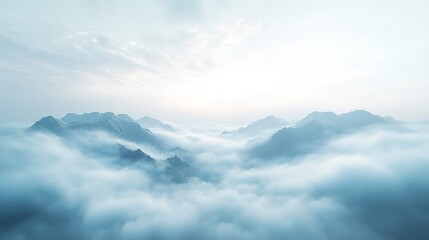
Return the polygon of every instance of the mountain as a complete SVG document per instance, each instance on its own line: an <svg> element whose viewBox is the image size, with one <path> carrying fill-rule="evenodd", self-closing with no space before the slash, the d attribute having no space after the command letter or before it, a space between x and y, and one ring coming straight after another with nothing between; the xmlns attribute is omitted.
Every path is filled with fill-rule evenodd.
<svg viewBox="0 0 429 240"><path fill-rule="evenodd" d="M303 125L311 121L315 121L320 122L325 124L330 123L337 121L338 117L338 115L332 112L317 112L317 111L311 113L297 123L298 126Z"/></svg>
<svg viewBox="0 0 429 240"><path fill-rule="evenodd" d="M149 144L158 148L162 148L161 144L155 136L147 129L143 128L137 123L128 120L124 120L124 116L120 117L110 112L103 113L95 112L87 113L82 114L70 113L66 114L63 118L57 119L51 116L45 117L34 124L30 129L37 130L46 130L51 132L57 134L80 130L86 130L90 131L95 130L99 130L104 131L122 139L140 143L144 143Z"/></svg>
<svg viewBox="0 0 429 240"><path fill-rule="evenodd" d="M298 122L297 126L302 126L311 121L315 121L326 125L338 130L346 132L351 132L370 125L381 124L387 124L391 123L381 117L368 112L363 110L356 110L351 112L345 113L338 115L332 112L315 112L311 113L302 120Z"/></svg>
<svg viewBox="0 0 429 240"><path fill-rule="evenodd" d="M120 158L129 160L129 161L133 162L137 162L142 161L146 163L155 164L155 162L156 160L149 155L143 152L141 149L131 150L122 145L118 144L119 150L119 154Z"/></svg>
<svg viewBox="0 0 429 240"><path fill-rule="evenodd" d="M126 114L118 114L117 116L122 119L125 120L132 122L136 121L128 115Z"/></svg>
<svg viewBox="0 0 429 240"><path fill-rule="evenodd" d="M398 120L394 118L391 116L384 116L383 119L388 122L396 124L403 124L406 122Z"/></svg>
<svg viewBox="0 0 429 240"><path fill-rule="evenodd" d="M149 155L144 152L140 149L132 150L122 145L119 144L115 147L118 147L119 153L118 155L121 161L120 164L128 168L130 163L135 164L140 164L133 166L138 166L151 171L146 173L155 179L165 178L165 180L170 181L176 183L182 183L186 182L193 177L197 177L198 169L194 167L190 164L177 156L170 157L164 160L157 160L153 158ZM125 162L122 160L126 160Z"/></svg>
<svg viewBox="0 0 429 240"><path fill-rule="evenodd" d="M338 115L332 112L315 112L311 113L292 127L280 129L266 141L252 147L248 152L251 156L268 159L282 157L293 157L310 153L320 148L330 140L342 134L351 133L365 127L374 125L381 126L388 126L394 129L399 129L393 124L387 121L381 117L362 110L354 111Z"/></svg>
<svg viewBox="0 0 429 240"><path fill-rule="evenodd" d="M53 133L58 134L62 133L68 125L64 122L61 120L57 119L50 115L51 116L48 116L44 117L35 123L30 127L31 130L46 131Z"/></svg>
<svg viewBox="0 0 429 240"><path fill-rule="evenodd" d="M332 127L316 121L310 121L299 127L295 128L289 127L279 130L266 141L254 147L249 151L250 155L258 158L269 159L280 157L293 157L309 153L315 151L329 139L339 134L338 130L332 128Z"/></svg>
<svg viewBox="0 0 429 240"><path fill-rule="evenodd" d="M193 166L179 158L178 156L174 156L167 159L165 161L167 164L164 171L167 177L168 177L174 182L178 183L182 183L188 181L191 177L195 177L197 173L197 169L193 167Z"/></svg>
<svg viewBox="0 0 429 240"><path fill-rule="evenodd" d="M148 129L157 128L170 131L174 131L174 129L171 125L164 123L163 122L159 120L148 116L145 116L135 121L138 123L143 127Z"/></svg>
<svg viewBox="0 0 429 240"><path fill-rule="evenodd" d="M264 133L271 132L278 130L285 127L290 123L285 120L271 115L264 118L251 123L245 127L242 127L236 130L228 132L224 132L220 135L225 136L237 136L241 135L248 136L257 136Z"/></svg>

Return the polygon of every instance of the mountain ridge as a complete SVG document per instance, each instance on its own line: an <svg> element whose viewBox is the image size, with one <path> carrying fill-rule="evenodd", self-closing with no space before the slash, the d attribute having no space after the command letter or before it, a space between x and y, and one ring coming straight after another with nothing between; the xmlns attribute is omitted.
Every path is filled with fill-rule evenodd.
<svg viewBox="0 0 429 240"><path fill-rule="evenodd" d="M174 131L174 129L172 126L157 119L149 116L143 116L143 117L137 120L134 121L138 123L142 126L142 127L150 129L153 128L157 128L170 131Z"/></svg>
<svg viewBox="0 0 429 240"><path fill-rule="evenodd" d="M95 130L100 130L111 134L122 139L139 143L147 143L157 148L163 149L163 147L161 143L151 131L140 126L138 123L126 120L118 116L111 112L99 113L101 112L92 112L90 113L85 113L81 114L71 113L66 114L63 118L59 119L52 116L48 116L41 119L35 123L29 128L32 130L41 130L50 132L60 135L69 132L80 130L90 131Z"/></svg>
<svg viewBox="0 0 429 240"><path fill-rule="evenodd" d="M247 126L238 128L238 129L231 131L225 131L221 133L221 136L237 136L241 135L254 136L265 132L274 131L282 128L288 125L290 123L289 122L281 118L277 117L273 115L268 115L268 116L250 123Z"/></svg>
<svg viewBox="0 0 429 240"><path fill-rule="evenodd" d="M282 128L262 143L257 144L251 147L248 151L249 155L259 158L263 158L270 159L284 157L294 157L310 153L319 149L328 141L333 138L341 135L354 132L363 128L375 125L390 125L395 126L394 124L385 120L379 116L363 110L356 110L338 115L332 112L313 112L309 114L292 127Z"/></svg>

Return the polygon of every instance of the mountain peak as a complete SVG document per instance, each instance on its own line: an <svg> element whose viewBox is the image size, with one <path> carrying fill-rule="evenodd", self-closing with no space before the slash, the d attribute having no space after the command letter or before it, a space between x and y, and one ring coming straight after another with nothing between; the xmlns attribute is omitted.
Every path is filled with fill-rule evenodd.
<svg viewBox="0 0 429 240"><path fill-rule="evenodd" d="M288 125L287 121L281 118L277 117L273 115L268 115L268 116L253 122L246 126L230 132L223 132L222 135L232 135L230 134L237 135L257 135L268 132L278 130Z"/></svg>
<svg viewBox="0 0 429 240"><path fill-rule="evenodd" d="M30 129L35 130L40 130L47 131L55 133L59 133L67 127L67 124L62 121L61 120L56 118L51 115L44 117L35 123L30 127Z"/></svg>
<svg viewBox="0 0 429 240"><path fill-rule="evenodd" d="M84 113L82 114L70 113L66 114L61 120L71 125L89 123L95 123L99 122L102 120L122 119L120 117L116 115L112 112L103 112L105 113L97 112L92 112L88 113Z"/></svg>
<svg viewBox="0 0 429 240"><path fill-rule="evenodd" d="M328 111L326 112L314 111L307 115L304 119L315 120L325 119L329 118L333 118L339 116L336 113Z"/></svg>
<svg viewBox="0 0 429 240"><path fill-rule="evenodd" d="M153 128L157 128L166 130L170 131L174 131L174 128L170 125L163 122L157 119L153 118L149 116L145 116L141 118L135 121L140 124L142 127L150 129Z"/></svg>
<svg viewBox="0 0 429 240"><path fill-rule="evenodd" d="M319 121L311 120L299 127L294 128L292 127L285 127L278 131L266 141L250 149L249 153L254 157L270 159L284 156L285 157L292 157L309 153L320 148L323 144L326 141L337 134L335 130Z"/></svg>
<svg viewBox="0 0 429 240"><path fill-rule="evenodd" d="M277 120L286 121L274 115L269 115L260 120Z"/></svg>
<svg viewBox="0 0 429 240"><path fill-rule="evenodd" d="M165 169L165 174L174 182L178 183L182 183L187 181L192 177L196 176L197 171L198 170L185 161L184 161L177 156L173 156L173 157L168 158L165 160L167 164L167 166Z"/></svg>
<svg viewBox="0 0 429 240"><path fill-rule="evenodd" d="M144 116L138 120L148 120L155 121L159 121L159 120L149 116Z"/></svg>
<svg viewBox="0 0 429 240"><path fill-rule="evenodd" d="M174 157L170 157L165 160L170 164L170 165L176 167L181 166L185 163L177 156L172 156Z"/></svg>
<svg viewBox="0 0 429 240"><path fill-rule="evenodd" d="M90 113L77 114L75 113L68 113L60 120L50 116L41 119L32 126L32 129L39 129L48 130L54 133L59 133L60 131L89 130L89 131L96 130L101 130L111 134L114 136L127 140L142 143L148 143L158 148L162 148L161 144L153 134L147 129L143 128L136 122L127 120L128 115L122 114L119 117L112 112L99 113L101 112L92 112Z"/></svg>
<svg viewBox="0 0 429 240"><path fill-rule="evenodd" d="M353 110L353 111L341 114L340 116L344 116L348 115L353 116L377 116L365 110Z"/></svg>
<svg viewBox="0 0 429 240"><path fill-rule="evenodd" d="M303 126L311 121L316 121L324 124L336 129L343 131L351 131L359 129L359 128L374 124L382 124L389 123L379 116L373 114L367 111L363 110L356 110L349 112L338 115L332 112L312 112L299 122L296 126L299 127Z"/></svg>
<svg viewBox="0 0 429 240"><path fill-rule="evenodd" d="M316 112L312 112L305 117L305 118L298 122L297 126L303 126L312 121L317 121L323 123L335 121L338 117L338 115L332 112L324 112L314 111Z"/></svg>
<svg viewBox="0 0 429 240"><path fill-rule="evenodd" d="M135 150L131 150L120 144L118 144L119 147L119 151L121 158L127 159L135 162L143 160L143 161L147 162L154 163L155 161L152 157L144 152L139 148Z"/></svg>

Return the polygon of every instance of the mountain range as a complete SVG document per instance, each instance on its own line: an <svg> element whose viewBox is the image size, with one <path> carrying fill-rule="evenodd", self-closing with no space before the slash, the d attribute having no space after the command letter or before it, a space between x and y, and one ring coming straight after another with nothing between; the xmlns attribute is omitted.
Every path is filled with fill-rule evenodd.
<svg viewBox="0 0 429 240"><path fill-rule="evenodd" d="M253 144L246 150L249 156L261 159L291 158L313 152L319 149L332 139L339 136L352 133L371 126L380 126L403 130L401 122L389 117L382 117L363 110L356 110L338 115L332 112L312 112L292 126L290 122L274 116L268 116L236 130L222 133L220 137L254 137L269 136L264 141ZM162 150L163 146L156 136L147 128L153 128L174 131L173 127L158 120L147 116L136 120L125 114L121 114L92 112L83 114L69 113L60 119L50 116L44 117L32 125L30 129L49 132L60 135L75 131L82 131L101 130L119 138L138 143L145 143ZM152 161L150 156L141 151L130 152L125 150L121 152L122 156L130 160L136 158ZM168 170L170 175L176 171L172 168ZM175 158L171 159L173 165L178 162Z"/></svg>
<svg viewBox="0 0 429 240"><path fill-rule="evenodd" d="M390 123L382 117L375 115L363 110L356 110L354 111L345 113L338 115L332 112L313 112L308 115L303 119L297 123L297 127L306 125L308 122L315 121L319 123L324 124L332 128L345 132L355 131L356 130L363 127L375 124L385 124Z"/></svg>
<svg viewBox="0 0 429 240"><path fill-rule="evenodd" d="M45 131L60 135L76 131L93 131L95 130L104 131L114 136L122 139L139 143L144 143L162 149L163 147L161 143L151 131L141 126L137 123L126 118L127 115L116 115L111 112L102 113L96 112L86 113L82 114L70 113L66 114L63 118L59 119L52 116L48 116L41 119L32 125L29 129L34 130Z"/></svg>
<svg viewBox="0 0 429 240"><path fill-rule="evenodd" d="M335 137L354 132L367 127L374 126L388 126L397 129L401 128L397 126L392 121L388 121L382 117L375 115L363 110L356 110L354 111L338 115L332 112L315 112L311 113L292 127L282 128L266 140L251 147L247 152L250 156L262 159L287 158L291 158L313 152L321 148L330 140Z"/></svg>
<svg viewBox="0 0 429 240"><path fill-rule="evenodd" d="M171 126L160 121L146 116L136 121L126 114L115 114L111 112L100 113L98 112L80 114L69 113L60 119L51 116L47 116L34 123L29 129L33 131L40 131L52 133L61 136L66 136L68 133L84 131L103 131L121 139L127 140L132 142L148 144L163 152L168 153L168 152L153 133L140 125L148 126L154 128L160 128L174 130ZM140 149L132 150L118 143L116 147L108 145L101 147L109 150L96 150L98 154L107 154L110 156L115 156L121 160L120 165L125 166L132 165L151 169L150 173L153 177L158 179L163 176L173 182L178 183L183 183L196 176L198 170L189 163L183 160L176 155L163 160L154 158Z"/></svg>

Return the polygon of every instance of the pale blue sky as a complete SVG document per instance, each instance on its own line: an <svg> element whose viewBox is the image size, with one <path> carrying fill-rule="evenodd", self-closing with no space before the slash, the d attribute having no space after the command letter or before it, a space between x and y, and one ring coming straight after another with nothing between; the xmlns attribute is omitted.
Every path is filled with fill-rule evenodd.
<svg viewBox="0 0 429 240"><path fill-rule="evenodd" d="M321 1L203 0L119 1L82 1L30 1L4 0L0 4L0 122L31 122L45 115L60 116L68 112L110 111L128 113L135 117L146 115L177 122L244 122L267 115L274 114L290 119L300 118L310 111L325 110L343 112L355 109L365 109L381 115L392 115L401 119L413 121L429 119L429 14L429 1Z"/></svg>

